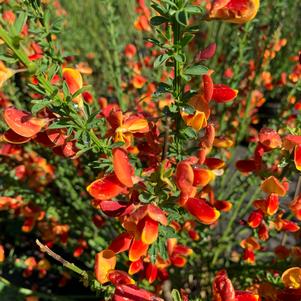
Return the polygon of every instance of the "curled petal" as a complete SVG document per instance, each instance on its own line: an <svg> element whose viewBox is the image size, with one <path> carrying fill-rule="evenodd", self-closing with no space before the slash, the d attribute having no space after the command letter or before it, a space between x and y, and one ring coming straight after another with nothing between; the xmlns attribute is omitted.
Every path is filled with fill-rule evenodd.
<svg viewBox="0 0 301 301"><path fill-rule="evenodd" d="M203 82L203 89L204 97L207 102L210 102L212 98L213 94L213 82L211 76L207 74L206 74L202 76Z"/></svg>
<svg viewBox="0 0 301 301"><path fill-rule="evenodd" d="M172 255L170 259L172 264L177 267L181 268L185 266L187 261L186 258L180 255Z"/></svg>
<svg viewBox="0 0 301 301"><path fill-rule="evenodd" d="M229 102L235 99L238 93L238 90L235 90L225 85L221 84L215 84L214 86L212 98L215 102L220 103L224 103Z"/></svg>
<svg viewBox="0 0 301 301"><path fill-rule="evenodd" d="M115 238L108 248L109 249L113 251L116 254L129 250L132 239L132 236L128 233L126 232L119 235L119 236Z"/></svg>
<svg viewBox="0 0 301 301"><path fill-rule="evenodd" d="M240 244L241 247L245 249L247 249L253 251L258 250L260 249L260 245L255 237L252 236L248 237L249 238L243 240Z"/></svg>
<svg viewBox="0 0 301 301"><path fill-rule="evenodd" d="M235 294L235 301L260 301L260 299L259 295L249 292L243 291L236 291Z"/></svg>
<svg viewBox="0 0 301 301"><path fill-rule="evenodd" d="M193 184L194 180L194 173L193 169L190 164L187 163L183 161L177 165L176 174L176 183L178 188L185 194L189 195L192 189Z"/></svg>
<svg viewBox="0 0 301 301"><path fill-rule="evenodd" d="M232 203L228 201L224 200L217 200L219 201L215 201L214 205L216 209L218 209L220 211L225 212L229 212L232 208Z"/></svg>
<svg viewBox="0 0 301 301"><path fill-rule="evenodd" d="M75 69L69 68L64 68L63 71L63 78L65 81L71 94L73 94L83 87L83 82L82 77L79 71Z"/></svg>
<svg viewBox="0 0 301 301"><path fill-rule="evenodd" d="M275 130L268 128L262 128L259 133L258 136L260 143L264 145L265 147L269 149L273 149L278 148L282 146L282 141L279 135Z"/></svg>
<svg viewBox="0 0 301 301"><path fill-rule="evenodd" d="M240 172L247 173L252 172L256 170L256 165L255 160L249 159L251 160L240 160L235 163L236 167Z"/></svg>
<svg viewBox="0 0 301 301"><path fill-rule="evenodd" d="M119 181L115 175L111 174L99 179L98 179L91 183L87 188L87 190L91 196L97 199L106 200L110 199L117 196L118 195L124 191L124 187Z"/></svg>
<svg viewBox="0 0 301 301"><path fill-rule="evenodd" d="M132 133L145 133L149 132L149 126L147 121L144 117L133 115L130 116L130 117L125 120L122 127L128 131Z"/></svg>
<svg viewBox="0 0 301 301"><path fill-rule="evenodd" d="M185 112L181 111L181 115L186 125L193 128L194 130L199 131L203 128L207 126L207 122L206 117L204 112L199 111L195 111L195 113L193 114L188 114Z"/></svg>
<svg viewBox="0 0 301 301"><path fill-rule="evenodd" d="M212 43L210 44L198 54L196 59L199 61L202 60L206 60L212 58L214 56L216 49L216 43Z"/></svg>
<svg viewBox="0 0 301 301"><path fill-rule="evenodd" d="M138 228L142 228L141 234L141 238L142 242L148 245L152 244L153 243L157 240L158 236L159 223L156 221L147 216L138 224Z"/></svg>
<svg viewBox="0 0 301 301"><path fill-rule="evenodd" d="M213 284L213 295L214 301L235 301L235 291L233 285L231 281L228 277L226 271L222 270L217 273L214 279Z"/></svg>
<svg viewBox="0 0 301 301"><path fill-rule="evenodd" d="M208 166L209 169L214 170L223 168L225 166L225 162L222 160L217 158L209 157L207 159L206 157L204 164Z"/></svg>
<svg viewBox="0 0 301 301"><path fill-rule="evenodd" d="M142 259L140 259L134 262L131 262L128 273L131 275L133 275L144 269L143 263Z"/></svg>
<svg viewBox="0 0 301 301"><path fill-rule="evenodd" d="M194 179L193 186L205 186L214 179L214 174L211 170L200 168L193 168L194 175Z"/></svg>
<svg viewBox="0 0 301 301"><path fill-rule="evenodd" d="M300 145L296 145L294 149L294 162L297 170L301 171L301 143Z"/></svg>
<svg viewBox="0 0 301 301"><path fill-rule="evenodd" d="M107 200L101 201L97 200L93 200L93 201L92 205L96 208L101 210L107 215L111 217L117 217L129 214L134 210L134 208L133 204L130 204L126 202L118 201L105 201Z"/></svg>
<svg viewBox="0 0 301 301"><path fill-rule="evenodd" d="M127 153L124 149L120 148L116 148L112 150L113 156L113 165L115 174L120 182L127 187L133 187L132 174L133 176L133 168L130 163L128 157Z"/></svg>
<svg viewBox="0 0 301 301"><path fill-rule="evenodd" d="M95 267L94 267L96 279L102 284L103 284L109 281L108 274L108 272L115 269L116 263L116 256L114 252L110 250L104 250L96 254L95 261Z"/></svg>
<svg viewBox="0 0 301 301"><path fill-rule="evenodd" d="M113 297L113 301L163 301L163 299L157 297L153 294L143 289L141 289L134 285L118 285L115 290Z"/></svg>
<svg viewBox="0 0 301 301"><path fill-rule="evenodd" d="M144 243L140 240L133 239L129 252L129 260L131 261L135 261L139 260L142 256L146 256L148 248L148 245Z"/></svg>
<svg viewBox="0 0 301 301"><path fill-rule="evenodd" d="M119 270L112 270L108 272L108 278L114 286L125 284L135 284L135 282L126 272Z"/></svg>
<svg viewBox="0 0 301 301"><path fill-rule="evenodd" d="M220 215L220 212L208 204L205 200L206 199L189 198L186 203L185 205L185 209L191 214L197 218L200 222L204 224L208 224L208 225L213 223L216 222Z"/></svg>
<svg viewBox="0 0 301 301"><path fill-rule="evenodd" d="M291 203L290 206L289 206L291 210L295 216L298 220L301 220L301 195L297 196Z"/></svg>
<svg viewBox="0 0 301 301"><path fill-rule="evenodd" d="M262 191L267 192L265 193L271 194L273 193L279 195L279 196L283 196L286 194L286 190L284 186L282 185L278 179L273 176L271 176L265 180L261 183L261 187Z"/></svg>
<svg viewBox="0 0 301 301"><path fill-rule="evenodd" d="M255 210L257 211L253 211L250 215L248 219L248 223L250 227L254 229L259 227L263 219L263 214L261 210Z"/></svg>
<svg viewBox="0 0 301 301"><path fill-rule="evenodd" d="M299 267L293 267L289 269L288 269L282 274L281 279L283 283L286 288L295 289L300 289L301 287L301 268Z"/></svg>
<svg viewBox="0 0 301 301"><path fill-rule="evenodd" d="M4 133L2 137L4 141L9 143L16 144L22 144L28 142L32 138L24 137L14 132L13 130L9 129Z"/></svg>
<svg viewBox="0 0 301 301"><path fill-rule="evenodd" d="M216 136L214 139L213 146L220 148L229 148L233 146L234 145L234 141L230 138L225 136Z"/></svg>
<svg viewBox="0 0 301 301"><path fill-rule="evenodd" d="M13 107L9 107L4 110L4 119L5 121L12 130L19 135L23 137L29 138L32 137L41 131L42 128L48 124L48 119L37 118L32 116L30 113L20 110L17 109Z"/></svg>
<svg viewBox="0 0 301 301"><path fill-rule="evenodd" d="M155 264L149 263L148 262L145 273L146 278L150 284L152 283L156 280L158 272L158 269Z"/></svg>
<svg viewBox="0 0 301 301"><path fill-rule="evenodd" d="M272 194L269 195L266 200L266 210L267 214L271 216L275 214L278 210L279 206L279 198L277 194L272 193Z"/></svg>
<svg viewBox="0 0 301 301"><path fill-rule="evenodd" d="M214 0L211 10L210 10L208 19L210 20L215 19L219 20L223 20L227 22L232 23L242 24L252 20L256 15L259 9L260 4L260 0Z"/></svg>

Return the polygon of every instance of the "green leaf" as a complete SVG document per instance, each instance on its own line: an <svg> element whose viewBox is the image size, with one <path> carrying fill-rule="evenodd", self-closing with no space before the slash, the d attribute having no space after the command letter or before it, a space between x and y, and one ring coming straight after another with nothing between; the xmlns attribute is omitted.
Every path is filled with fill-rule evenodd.
<svg viewBox="0 0 301 301"><path fill-rule="evenodd" d="M165 15L167 12L165 8L158 3L154 3L150 5L152 6L151 7L155 10L161 15Z"/></svg>
<svg viewBox="0 0 301 301"><path fill-rule="evenodd" d="M154 16L156 17L152 17L150 21L151 25L156 26L158 26L164 23L168 22L168 19L164 18L166 17L158 16Z"/></svg>
<svg viewBox="0 0 301 301"><path fill-rule="evenodd" d="M31 109L31 112L34 114L38 112L49 105L50 103L51 105L51 101L41 100L40 100L34 104Z"/></svg>
<svg viewBox="0 0 301 301"><path fill-rule="evenodd" d="M173 289L171 293L172 299L174 301L182 301L182 299L179 291L175 289Z"/></svg>
<svg viewBox="0 0 301 301"><path fill-rule="evenodd" d="M194 38L194 35L192 34L186 34L182 39L180 42L181 46L184 47Z"/></svg>
<svg viewBox="0 0 301 301"><path fill-rule="evenodd" d="M185 61L184 55L176 54L175 53L174 58L177 62L182 63Z"/></svg>
<svg viewBox="0 0 301 301"><path fill-rule="evenodd" d="M87 85L78 90L72 95L72 99L76 98L78 96L85 91L89 90L91 87L91 85Z"/></svg>
<svg viewBox="0 0 301 301"><path fill-rule="evenodd" d="M206 66L202 65L195 65L193 66L192 66L185 70L185 74L188 75L202 75L207 73L208 72L208 68Z"/></svg>
<svg viewBox="0 0 301 301"><path fill-rule="evenodd" d="M201 6L187 5L189 6L185 7L185 11L191 14L203 14L204 12L204 11Z"/></svg>
<svg viewBox="0 0 301 301"><path fill-rule="evenodd" d="M162 54L160 55L155 59L154 64L154 68L157 68L162 65L169 59L169 55L167 54Z"/></svg>
<svg viewBox="0 0 301 301"><path fill-rule="evenodd" d="M177 22L182 25L185 26L187 25L188 17L186 11L182 11L184 10L180 11L176 12L176 13L175 17Z"/></svg>
<svg viewBox="0 0 301 301"><path fill-rule="evenodd" d="M23 11L23 12L20 13L17 19L14 24L14 28L17 34L18 34L22 31L23 27L27 20L27 13Z"/></svg>

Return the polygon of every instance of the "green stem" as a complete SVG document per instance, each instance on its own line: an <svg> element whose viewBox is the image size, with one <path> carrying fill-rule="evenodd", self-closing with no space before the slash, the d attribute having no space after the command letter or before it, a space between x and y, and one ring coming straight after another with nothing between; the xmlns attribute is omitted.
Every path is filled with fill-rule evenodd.
<svg viewBox="0 0 301 301"><path fill-rule="evenodd" d="M112 1L108 1L109 14L108 19L108 30L110 37L111 43L111 50L110 48L113 68L113 74L118 101L120 107L122 111L126 111L126 104L124 103L123 96L122 88L121 73L121 67L118 50L119 48L117 44L114 15L115 17L115 10Z"/></svg>
<svg viewBox="0 0 301 301"><path fill-rule="evenodd" d="M13 284L7 279L1 276L0 277L0 282L6 286L12 289L16 290L16 291L24 296L36 296L42 298L43 300L62 301L69 301L73 299L85 299L83 300L91 299L95 299L95 296L84 296L76 295L72 296L70 295L66 296L62 296L52 295L35 291L32 290L27 288L21 287L19 287Z"/></svg>
<svg viewBox="0 0 301 301"><path fill-rule="evenodd" d="M244 192L236 204L235 210L234 211L220 240L221 243L224 244L225 240L228 236L232 229L232 226L236 219L238 215L240 209L242 205L246 195L247 195L248 191ZM223 250L225 246L220 244L219 244L214 253L212 263L213 267L215 265L218 258L220 254Z"/></svg>
<svg viewBox="0 0 301 301"><path fill-rule="evenodd" d="M180 67L180 62L175 59L174 60L174 81L173 79L174 95L175 99L178 101L180 100L181 88L181 82ZM180 25L176 20L174 20L173 29L174 35L174 39L175 55L179 55L180 54L182 49L180 49L181 30Z"/></svg>
<svg viewBox="0 0 301 301"><path fill-rule="evenodd" d="M29 72L32 73L36 70L36 64L29 60L25 52L21 49L19 45L16 45L13 40L9 35L9 33L2 28L0 26L0 37L8 46L15 54L23 64L27 67Z"/></svg>

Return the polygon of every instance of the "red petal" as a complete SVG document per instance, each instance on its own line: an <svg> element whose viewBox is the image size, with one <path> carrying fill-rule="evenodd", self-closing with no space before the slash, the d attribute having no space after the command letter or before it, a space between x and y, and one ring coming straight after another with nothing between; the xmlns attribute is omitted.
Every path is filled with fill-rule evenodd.
<svg viewBox="0 0 301 301"><path fill-rule="evenodd" d="M260 299L259 295L251 293L252 292L246 292L236 291L235 294L235 301L259 301Z"/></svg>
<svg viewBox="0 0 301 301"><path fill-rule="evenodd" d="M294 162L297 170L301 171L301 145L296 145L294 151Z"/></svg>
<svg viewBox="0 0 301 301"><path fill-rule="evenodd" d="M157 240L158 236L159 223L150 218L150 217L147 216L138 224L138 230L141 226L140 225L141 222L142 228L141 235L141 239L143 243L148 244L148 245L153 243Z"/></svg>
<svg viewBox="0 0 301 301"><path fill-rule="evenodd" d="M275 130L268 128L262 128L259 133L258 136L260 143L264 145L266 147L270 149L274 149L282 146L282 141L279 135Z"/></svg>
<svg viewBox="0 0 301 301"><path fill-rule="evenodd" d="M126 232L119 235L119 236L115 238L108 248L108 249L112 250L116 254L129 250L132 239L132 236L128 233Z"/></svg>
<svg viewBox="0 0 301 301"><path fill-rule="evenodd" d="M116 256L114 252L110 250L104 250L96 254L95 261L95 268L94 266L96 280L97 279L101 284L108 282L109 281L108 277L108 273L110 270L114 270L114 269L116 265Z"/></svg>
<svg viewBox="0 0 301 301"><path fill-rule="evenodd" d="M212 179L213 181L214 176L213 172L211 170L200 168L193 168L194 175L194 179L193 186L206 186Z"/></svg>
<svg viewBox="0 0 301 301"><path fill-rule="evenodd" d="M178 187L184 194L188 194L189 195L192 189L194 178L194 174L193 169L190 164L187 163L183 161L177 165L176 174L176 183Z"/></svg>
<svg viewBox="0 0 301 301"><path fill-rule="evenodd" d="M133 205L125 202L117 201L101 201L98 205L101 210L107 215L111 217L118 217L126 214L130 214L133 211L134 207Z"/></svg>
<svg viewBox="0 0 301 301"><path fill-rule="evenodd" d="M222 160L217 158L209 157L207 159L206 157L204 164L208 166L208 168L212 170L219 169L223 168L225 166L225 162Z"/></svg>
<svg viewBox="0 0 301 301"><path fill-rule="evenodd" d="M212 79L210 75L205 74L204 76L203 74L203 89L204 97L207 102L210 102L212 98L213 94L213 83Z"/></svg>
<svg viewBox="0 0 301 301"><path fill-rule="evenodd" d="M212 58L214 56L216 49L216 43L212 43L210 44L197 55L197 59L198 61L201 60L206 60Z"/></svg>
<svg viewBox="0 0 301 301"><path fill-rule="evenodd" d="M14 131L10 129L4 133L3 136L3 140L6 142L14 144L22 144L27 142L30 141L31 138L24 137L14 132Z"/></svg>
<svg viewBox="0 0 301 301"><path fill-rule="evenodd" d="M158 270L156 266L157 265L151 264L153 263L149 263L148 262L147 267L145 272L146 278L150 284L154 282L156 280L158 272Z"/></svg>
<svg viewBox="0 0 301 301"><path fill-rule="evenodd" d="M263 219L263 214L261 210L256 210L258 211L253 211L250 215L248 219L248 223L250 227L254 229L259 227Z"/></svg>
<svg viewBox="0 0 301 301"><path fill-rule="evenodd" d="M64 68L63 71L63 78L67 84L69 90L71 94L73 94L83 87L83 83L82 76L78 70L70 68Z"/></svg>
<svg viewBox="0 0 301 301"><path fill-rule="evenodd" d="M236 162L236 167L240 172L247 173L252 172L256 170L256 167L255 160L240 160Z"/></svg>
<svg viewBox="0 0 301 301"><path fill-rule="evenodd" d="M129 162L128 156L126 151L124 149L120 148L116 148L112 150L113 154L113 165L115 174L120 182L127 187L133 187L132 175L133 173L133 168Z"/></svg>
<svg viewBox="0 0 301 301"><path fill-rule="evenodd" d="M99 179L98 179L90 184L87 188L87 190L91 196L97 199L106 200L110 199L117 196L118 195L122 192L124 191L124 187L119 181L115 175L111 174Z"/></svg>
<svg viewBox="0 0 301 301"><path fill-rule="evenodd" d="M216 222L220 215L220 212L214 208L209 205L205 200L206 199L189 198L185 205L185 209L191 214L197 218L201 223L206 224L211 224L215 222Z"/></svg>
<svg viewBox="0 0 301 301"><path fill-rule="evenodd" d="M32 137L42 130L42 128L48 123L48 119L42 119L34 117L29 113L21 110L19 110L13 107L9 107L4 110L4 119L5 121L12 130L19 135L25 137L29 138Z"/></svg>
<svg viewBox="0 0 301 301"><path fill-rule="evenodd" d="M286 190L284 186L280 183L278 179L277 179L273 176L271 176L265 180L261 183L261 189L265 192L269 194L274 193L280 196L284 196L286 194Z"/></svg>
<svg viewBox="0 0 301 301"><path fill-rule="evenodd" d="M135 282L126 272L118 270L112 270L108 272L108 277L110 281L111 281L114 286L121 285L134 284Z"/></svg>
<svg viewBox="0 0 301 301"><path fill-rule="evenodd" d="M134 262L131 262L128 273L131 275L135 274L142 270L143 270L144 266L143 265L143 261L140 259Z"/></svg>
<svg viewBox="0 0 301 301"><path fill-rule="evenodd" d="M279 205L279 198L277 194L273 194L273 193L267 197L266 204L267 210L266 210L268 215L273 215L278 211Z"/></svg>
<svg viewBox="0 0 301 301"><path fill-rule="evenodd" d="M238 93L238 91L231 88L225 85L221 84L215 84L214 87L213 92L212 99L218 103L223 103L231 101L235 99Z"/></svg>
<svg viewBox="0 0 301 301"><path fill-rule="evenodd" d="M133 239L129 252L129 260L131 261L135 261L139 260L142 256L146 256L148 248L148 245L143 243L141 240L139 240Z"/></svg>
<svg viewBox="0 0 301 301"><path fill-rule="evenodd" d="M234 288L231 281L228 277L226 271L222 270L217 273L214 279L213 284L213 294L214 300L229 301L235 301L235 293Z"/></svg>

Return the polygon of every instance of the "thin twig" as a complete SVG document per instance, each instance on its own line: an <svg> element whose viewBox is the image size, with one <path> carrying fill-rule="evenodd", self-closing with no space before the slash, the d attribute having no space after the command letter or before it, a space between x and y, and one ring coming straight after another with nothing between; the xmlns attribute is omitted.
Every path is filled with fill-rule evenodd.
<svg viewBox="0 0 301 301"><path fill-rule="evenodd" d="M297 183L295 192L293 200L294 198L295 200L300 193L301 189L301 176L299 176L298 181ZM281 243L282 246L284 246L286 242L287 238L287 232L284 232L282 236Z"/></svg>
<svg viewBox="0 0 301 301"><path fill-rule="evenodd" d="M54 259L59 262L65 267L80 275L82 278L83 276L85 286L88 286L88 284L90 281L89 276L87 271L83 270L75 265L76 264L71 263L63 258L58 254L53 251L47 246L43 244L37 239L36 238L36 243L40 248L41 251L46 253Z"/></svg>

